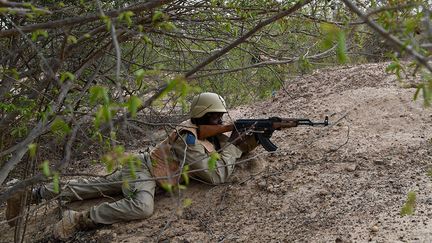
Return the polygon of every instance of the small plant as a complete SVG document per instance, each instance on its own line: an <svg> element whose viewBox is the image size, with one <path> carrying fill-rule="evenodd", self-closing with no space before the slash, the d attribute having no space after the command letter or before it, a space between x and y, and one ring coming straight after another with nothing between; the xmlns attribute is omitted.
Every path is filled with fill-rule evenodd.
<svg viewBox="0 0 432 243"><path fill-rule="evenodd" d="M409 193L408 191L407 199L400 212L401 216L411 215L414 213L416 200L416 193L412 191L410 191Z"/></svg>
<svg viewBox="0 0 432 243"><path fill-rule="evenodd" d="M430 177L431 177L432 180L432 168L429 168L427 172L427 176ZM432 142L432 141L431 140L431 142Z"/></svg>

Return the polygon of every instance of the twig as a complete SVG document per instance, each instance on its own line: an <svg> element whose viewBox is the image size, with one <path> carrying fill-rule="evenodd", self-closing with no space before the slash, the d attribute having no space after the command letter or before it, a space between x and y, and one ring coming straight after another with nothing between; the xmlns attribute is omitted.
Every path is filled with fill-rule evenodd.
<svg viewBox="0 0 432 243"><path fill-rule="evenodd" d="M22 190L23 190L27 187L41 182L48 181L48 180L44 175L40 174L36 175L31 178L24 180L21 181L9 188L4 191L0 194L0 204L2 204L4 202L16 192Z"/></svg>
<svg viewBox="0 0 432 243"><path fill-rule="evenodd" d="M116 76L115 83L118 94L120 101L121 104L123 104L123 98L121 86L119 82L120 82L120 78L121 60L121 53L118 40L117 39L116 30L114 25L115 24L111 22L110 27L112 40L114 47L116 55ZM113 134L114 129L114 125L112 119L109 119L110 133ZM96 2L98 6L101 16L105 16L105 14L103 11L99 0L96 1ZM112 139L111 138L113 137L111 134L110 139L111 145L113 148L116 144L116 140ZM124 112L126 108L122 108ZM126 120L126 115L124 119Z"/></svg>
<svg viewBox="0 0 432 243"><path fill-rule="evenodd" d="M266 61L257 63L247 66L231 69L218 71L216 72L212 72L204 74L196 75L189 77L191 79L196 79L211 76L219 75L229 73L236 72L248 69L259 68L265 66L287 64L299 61L302 58L306 58L312 60L330 57L329 53L333 51L336 47L336 45L333 46L333 47L323 52L309 57L305 56L305 55L289 59L282 60Z"/></svg>
<svg viewBox="0 0 432 243"><path fill-rule="evenodd" d="M76 138L76 136L77 132L80 127L80 125L82 124L78 123L73 128L68 140L67 141L64 146L64 156L61 162L60 161L60 165L57 165L59 171L60 171L68 165L71 157L71 154L72 146ZM85 119L83 118L82 117L81 122Z"/></svg>
<svg viewBox="0 0 432 243"><path fill-rule="evenodd" d="M55 29L77 24L93 22L99 20L101 16L98 14L87 15L89 16L79 17L74 17L42 23L23 26L20 27L22 32L26 33L31 32L38 29ZM122 13L127 11L131 11L136 13L155 8L168 3L173 2L173 0L153 0L153 1L136 4L135 6L128 7L121 9L117 10L113 10L106 13L107 16L113 18L118 16ZM17 27L13 29L11 29L0 31L0 38L18 35L19 31Z"/></svg>
<svg viewBox="0 0 432 243"><path fill-rule="evenodd" d="M102 196L102 197L111 199L113 201L117 201L115 198L110 196L103 193L104 192L99 189L101 188L97 188L97 189Z"/></svg>
<svg viewBox="0 0 432 243"><path fill-rule="evenodd" d="M70 188L69 189L75 196L77 198L80 200L82 200L84 199L80 196L78 194L71 186L68 185L70 184L66 184L66 188Z"/></svg>
<svg viewBox="0 0 432 243"><path fill-rule="evenodd" d="M37 125L34 127L26 138L18 144L7 150L0 153L0 157L10 153L16 151L12 158L3 165L0 171L0 184L2 184L7 177L9 173L19 162L27 151L28 147L27 146L37 137L42 134L46 131L51 127L52 123L48 123L41 118ZM60 93L55 103L51 105L53 111L57 111L57 110L63 102L68 92L72 86L72 82L69 80L64 83L61 89Z"/></svg>
<svg viewBox="0 0 432 243"><path fill-rule="evenodd" d="M400 10L403 9L417 7L420 5L416 3L410 3L408 4L392 6L385 6L375 9L372 11L368 12L365 16L368 18L371 16L384 11Z"/></svg>
<svg viewBox="0 0 432 243"><path fill-rule="evenodd" d="M31 210L27 210L29 211L22 215L19 215L11 219L3 221L0 222L0 225L16 220L17 220L25 216L35 212L47 204L51 203L53 201L58 199L62 195L58 195L44 202L37 204L35 208Z"/></svg>
<svg viewBox="0 0 432 243"><path fill-rule="evenodd" d="M58 78L56 77L50 64L44 56L38 49L34 43L27 37L21 28L14 23L6 14L2 13L2 14L15 28L18 32L20 34L21 34L28 44L34 49L37 54L38 57L40 58L48 72L49 77L54 79L57 82L59 82ZM0 32L1 34L1 30Z"/></svg>
<svg viewBox="0 0 432 243"><path fill-rule="evenodd" d="M258 175L262 174L264 171L263 169L262 171L260 171L254 174L252 174L246 179L238 183L239 185L243 185L244 183L252 179L253 179Z"/></svg>
<svg viewBox="0 0 432 243"><path fill-rule="evenodd" d="M165 230L170 226L172 221L173 221L173 216L170 217L172 218L168 218L167 223L165 225L160 231L157 237L156 236L156 241L154 242L159 242L160 240L160 238Z"/></svg>
<svg viewBox="0 0 432 243"><path fill-rule="evenodd" d="M295 12L305 5L311 2L311 0L303 0L298 2L292 7L287 10L283 11L268 19L261 22L252 29L236 40L218 52L208 58L186 73L184 77L188 78L198 71L226 53L243 42L251 36L262 28L271 23L277 21L277 20Z"/></svg>
<svg viewBox="0 0 432 243"><path fill-rule="evenodd" d="M366 22L367 25L373 29L391 44L401 50L405 50L406 51L410 54L421 64L429 70L429 72L432 72L432 66L428 63L428 59L416 51L412 45L405 45L405 43L401 41L396 37L391 34L379 25L374 21L368 18L368 16L366 15L350 1L348 0L342 0L348 8L349 8L354 12L362 19Z"/></svg>
<svg viewBox="0 0 432 243"><path fill-rule="evenodd" d="M330 150L327 154L333 153L340 149L340 148L344 146L348 143L350 136L350 127L348 124L347 128L348 128L346 136L346 141L342 144L340 145L335 149Z"/></svg>
<svg viewBox="0 0 432 243"><path fill-rule="evenodd" d="M34 5L30 5L29 7L28 3L12 2L4 0L0 0L0 6L1 8L8 7L8 10L11 12L16 12L20 14L24 14L30 11L34 12L34 10L37 10L38 12L42 12L45 14L52 14L52 12L46 9L39 7L35 7Z"/></svg>
<svg viewBox="0 0 432 243"><path fill-rule="evenodd" d="M222 209L222 206L225 200L226 194L227 196L227 192L229 188L230 187L225 187L225 191L224 189L223 192L220 203L219 204L217 212L217 216L218 214L219 216Z"/></svg>

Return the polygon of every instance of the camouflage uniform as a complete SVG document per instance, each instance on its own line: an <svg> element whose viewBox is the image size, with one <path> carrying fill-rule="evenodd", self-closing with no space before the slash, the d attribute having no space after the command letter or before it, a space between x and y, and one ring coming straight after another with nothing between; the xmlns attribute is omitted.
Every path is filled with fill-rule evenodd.
<svg viewBox="0 0 432 243"><path fill-rule="evenodd" d="M147 181L142 181L129 183L129 188L124 187L122 183L112 184L112 182L118 182L124 180L132 180L130 171L127 167L105 178L100 177L88 179L81 179L70 181L63 189L60 196L67 201L73 201L85 199L98 198L108 194L110 196L122 193L124 198L114 202L109 203L107 202L94 206L90 210L90 218L93 222L103 224L111 224L122 221L126 221L146 218L152 215L154 207L154 196L156 184L151 173L151 160L148 153L143 153L138 155L143 162L141 168L136 171L136 175L137 179L142 179ZM194 135L184 130L185 123L175 130L180 131L180 135L175 141L172 147L175 155L180 163L184 162L189 165L191 171L196 170L201 170L190 174L190 176L211 184L218 184L226 182L234 170L236 160L241 157L242 151L238 148L228 142L228 137L222 134L217 136L222 149L219 153L220 157L216 164L216 169L211 171L208 170L209 153L216 151L215 145L206 140L197 140ZM53 184L49 184L39 189L38 196L44 199L49 199L57 196L53 191ZM189 127L193 126L189 121L186 123Z"/></svg>
<svg viewBox="0 0 432 243"><path fill-rule="evenodd" d="M54 237L60 239L66 239L71 236L77 231L94 228L98 224L112 224L118 222L146 218L153 214L154 206L154 196L156 185L175 184L179 182L180 174L184 165L189 165L189 175L193 178L212 184L218 184L226 182L234 170L236 160L244 153L249 152L258 145L253 135L241 138L241 142L236 146L228 142L229 138L222 134L203 140L197 139L197 127L191 121L187 121L175 129L170 135L150 152L137 155L142 162L142 166L136 170L136 176L140 181L132 181L130 169L126 167L106 177L72 180L67 183L62 189L60 196L63 200L71 201L123 194L123 198L117 201L109 203L107 202L94 206L88 211L77 212L72 210L65 211L62 220L55 224L53 229ZM217 94L205 92L194 97L191 104L191 119L201 119L200 123L204 121L209 124L218 124L221 120L222 114L227 112L224 99ZM25 193L21 192L8 199L6 213L9 225L14 226L21 211L22 200L26 198ZM32 198L49 199L57 196L51 183L33 192ZM209 155L217 151L220 157L214 170L208 170ZM129 182L127 187L121 182L125 180ZM236 132L233 137L238 137Z"/></svg>

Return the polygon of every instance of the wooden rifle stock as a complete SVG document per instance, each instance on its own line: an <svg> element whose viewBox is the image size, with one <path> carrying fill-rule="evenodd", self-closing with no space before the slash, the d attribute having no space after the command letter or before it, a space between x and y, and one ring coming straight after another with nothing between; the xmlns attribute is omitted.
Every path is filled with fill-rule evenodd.
<svg viewBox="0 0 432 243"><path fill-rule="evenodd" d="M234 125L232 124L228 124L226 125L199 125L197 131L198 139L202 140L203 139L227 132L231 131L234 129Z"/></svg>
<svg viewBox="0 0 432 243"><path fill-rule="evenodd" d="M282 121L278 122L273 122L272 127L273 129L278 130L285 128L297 127L299 124L297 119L291 119L287 118L289 119L282 119Z"/></svg>

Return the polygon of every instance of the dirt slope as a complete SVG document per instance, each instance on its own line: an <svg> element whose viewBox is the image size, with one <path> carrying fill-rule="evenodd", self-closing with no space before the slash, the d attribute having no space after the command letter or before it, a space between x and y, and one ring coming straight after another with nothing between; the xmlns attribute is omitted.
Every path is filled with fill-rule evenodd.
<svg viewBox="0 0 432 243"><path fill-rule="evenodd" d="M249 117L264 118L271 116L292 117L303 117L321 121L326 114L335 125L325 128L300 127L275 133L271 139L279 148L277 153L269 154L261 148L255 152L268 166L259 173L257 168L246 164L240 166L232 183L215 187L194 182L181 197L192 199L192 205L183 209L175 206L183 204L178 197L170 197L163 193L156 196L155 214L146 220L117 224L77 235L72 241L117 242L325 242L432 242L432 185L427 173L430 167L432 130L430 125L432 118L431 110L423 108L421 101L412 101L414 89L400 88L395 77L384 72L387 63L319 70L307 76L286 82L285 91L279 93L271 100L230 111L231 118ZM38 215L49 215L48 219L41 222L41 216L31 221L28 232L30 241L46 241L50 239L48 224L55 221L55 214L51 207L44 206L37 211ZM400 217L400 210L406 199L408 191L415 191L417 196L415 214L411 216ZM5 226L0 231L1 241L11 241L13 232ZM89 203L76 203L69 206L77 209L88 207ZM0 217L4 217L3 206Z"/></svg>

